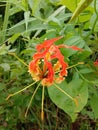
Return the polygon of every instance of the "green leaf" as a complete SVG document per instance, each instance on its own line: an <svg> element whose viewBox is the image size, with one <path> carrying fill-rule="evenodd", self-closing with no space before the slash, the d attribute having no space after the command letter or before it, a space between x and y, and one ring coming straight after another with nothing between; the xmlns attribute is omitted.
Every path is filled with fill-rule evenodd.
<svg viewBox="0 0 98 130"><path fill-rule="evenodd" d="M25 22L26 27L26 31L27 31L29 19L30 15L30 11L26 11L24 14Z"/></svg>
<svg viewBox="0 0 98 130"><path fill-rule="evenodd" d="M69 46L76 46L80 48L83 48L85 44L85 41L79 36L72 36L72 37L68 39L63 43ZM64 49L66 48L62 49L62 51L65 57L68 57L76 53L77 53L77 51L70 49Z"/></svg>
<svg viewBox="0 0 98 130"><path fill-rule="evenodd" d="M39 20L35 18L29 18L28 23L28 27L27 32L29 32L42 29L46 29L48 27L44 24L41 24L43 23ZM21 33L22 34L26 32L25 24L25 20L22 21L13 26L9 29L7 34L8 36L11 35L18 33Z"/></svg>
<svg viewBox="0 0 98 130"><path fill-rule="evenodd" d="M4 113L5 111L3 106L0 106L0 114ZM3 130L3 129L2 128L2 130Z"/></svg>
<svg viewBox="0 0 98 130"><path fill-rule="evenodd" d="M14 43L16 40L21 34L19 33L15 33L13 36L8 39L8 43Z"/></svg>
<svg viewBox="0 0 98 130"><path fill-rule="evenodd" d="M90 101L91 107L94 113L95 118L98 119L98 96L97 95L93 95Z"/></svg>
<svg viewBox="0 0 98 130"><path fill-rule="evenodd" d="M10 65L7 63L4 63L0 64L0 65L4 70L5 71L9 71L10 69Z"/></svg>
<svg viewBox="0 0 98 130"><path fill-rule="evenodd" d="M59 4L65 5L72 13L73 11L73 14L70 20L70 22L79 16L79 20L79 21L84 22L90 19L91 15L94 10L93 7L89 6L89 4L94 0L61 0ZM83 16L80 16L78 15L82 12L83 12L82 15Z"/></svg>
<svg viewBox="0 0 98 130"><path fill-rule="evenodd" d="M0 45L0 55L3 55L7 53L10 47L10 45L8 46L7 47L4 43L1 47Z"/></svg>
<svg viewBox="0 0 98 130"><path fill-rule="evenodd" d="M6 85L4 83L0 83L0 91L1 91L6 88Z"/></svg>
<svg viewBox="0 0 98 130"><path fill-rule="evenodd" d="M77 0L62 0L58 3L64 5L71 11L74 12L75 8L76 10L77 4L80 0L75 1Z"/></svg>
<svg viewBox="0 0 98 130"><path fill-rule="evenodd" d="M90 73L94 71L90 68L83 68L82 70L81 68L79 72L83 74Z"/></svg>
<svg viewBox="0 0 98 130"><path fill-rule="evenodd" d="M93 31L98 32L98 16L95 14L93 14L90 20L90 28L94 29ZM96 20L96 24L95 22ZM95 24L95 25L94 26L94 24ZM94 27L95 28L93 28L93 27Z"/></svg>
<svg viewBox="0 0 98 130"><path fill-rule="evenodd" d="M28 9L28 1L26 0L22 0L20 6L25 9L26 12Z"/></svg>
<svg viewBox="0 0 98 130"><path fill-rule="evenodd" d="M94 11L94 8L90 6L88 6L83 12L81 12L81 14L79 15L79 17L77 16L76 18L78 17L79 19L78 19L80 22L87 22L86 24L88 23L89 24L89 21ZM88 22L87 21L88 21Z"/></svg>
<svg viewBox="0 0 98 130"><path fill-rule="evenodd" d="M39 16L38 17L40 16L40 12L39 9L40 11L40 6L42 1L40 0L29 0L29 6L30 6L32 10L32 14L35 16Z"/></svg>
<svg viewBox="0 0 98 130"><path fill-rule="evenodd" d="M86 83L82 80L78 78L79 79L75 78L77 79L72 80L68 85L66 81L64 81L60 84L57 86L60 88L71 96L75 99L76 99L78 103L77 104L76 106L75 102L62 92L53 85L54 86L48 87L48 90L49 96L54 103L60 108L63 110L71 117L72 121L75 121L76 117L77 119L78 112L80 112L86 104L87 103L88 95L88 88Z"/></svg>
<svg viewBox="0 0 98 130"><path fill-rule="evenodd" d="M92 82L97 86L98 86L98 79L96 79Z"/></svg>
<svg viewBox="0 0 98 130"><path fill-rule="evenodd" d="M23 10L20 8L19 8L19 4L18 2L18 7L16 6L12 7L10 10L10 16L15 14Z"/></svg>
<svg viewBox="0 0 98 130"><path fill-rule="evenodd" d="M78 16L83 10L89 6L89 4L94 0L81 0L78 5L73 14L70 20L70 22L74 20L74 19L78 17Z"/></svg>
<svg viewBox="0 0 98 130"><path fill-rule="evenodd" d="M78 53L78 55L79 59L83 60L90 56L92 54L92 50L85 44L84 48L82 53Z"/></svg>

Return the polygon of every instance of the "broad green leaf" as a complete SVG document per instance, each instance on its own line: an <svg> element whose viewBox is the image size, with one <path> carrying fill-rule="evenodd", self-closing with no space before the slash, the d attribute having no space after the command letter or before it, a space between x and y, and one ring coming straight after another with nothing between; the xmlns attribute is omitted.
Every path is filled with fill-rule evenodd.
<svg viewBox="0 0 98 130"><path fill-rule="evenodd" d="M98 96L97 95L93 95L91 98L90 102L92 110L93 110L95 118L98 119Z"/></svg>
<svg viewBox="0 0 98 130"><path fill-rule="evenodd" d="M76 103L72 100L65 94L55 87L54 85L50 87L48 87L48 90L49 96L54 103L60 108L63 110L71 117L72 121L76 121L75 120L78 114L78 112L80 112L86 104L87 103L88 95L88 88L86 83L85 82L78 78L79 79L76 79L72 80L69 84L66 82L65 81L58 85L59 89L60 88L75 99L78 102Z"/></svg>
<svg viewBox="0 0 98 130"><path fill-rule="evenodd" d="M73 36L71 37L65 41L65 44L71 46L76 46L81 48L85 45L85 41L79 36Z"/></svg>
<svg viewBox="0 0 98 130"><path fill-rule="evenodd" d="M79 70L80 73L84 74L93 72L94 71L90 68L85 68L87 67L84 68Z"/></svg>
<svg viewBox="0 0 98 130"><path fill-rule="evenodd" d="M78 55L79 59L83 60L90 56L92 54L92 50L85 44L84 48L82 53L78 53Z"/></svg>
<svg viewBox="0 0 98 130"><path fill-rule="evenodd" d="M85 44L85 41L79 36L72 36L72 37L68 39L63 43L69 46L76 46L80 48L83 48ZM62 49L62 51L65 57L68 57L76 53L77 53L77 51L70 49L64 49L66 48ZM81 51L81 53L82 53L82 52Z"/></svg>

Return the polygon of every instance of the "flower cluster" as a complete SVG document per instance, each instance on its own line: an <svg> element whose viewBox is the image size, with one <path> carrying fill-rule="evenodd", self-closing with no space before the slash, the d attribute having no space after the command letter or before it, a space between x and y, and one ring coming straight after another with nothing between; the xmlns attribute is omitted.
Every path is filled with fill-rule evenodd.
<svg viewBox="0 0 98 130"><path fill-rule="evenodd" d="M62 48L70 48L74 50L81 50L81 49L75 46L71 46L63 45L64 44L58 45L58 46L53 43L55 42L61 38L63 37L56 37L58 38L49 39L51 40L46 40L41 44L37 45L36 48L37 52L33 55L33 59L29 64L29 72L31 75L33 79L33 80L37 81L41 81L41 84L44 86L48 86L52 85L54 81L58 83L61 83L65 78L66 75L67 77L67 69L68 65L64 60L64 56L61 54L60 49L60 48L64 47Z"/></svg>

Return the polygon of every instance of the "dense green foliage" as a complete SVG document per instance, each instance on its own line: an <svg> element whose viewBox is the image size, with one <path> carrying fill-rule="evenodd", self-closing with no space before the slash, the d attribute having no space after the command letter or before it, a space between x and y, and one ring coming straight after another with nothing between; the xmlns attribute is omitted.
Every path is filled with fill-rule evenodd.
<svg viewBox="0 0 98 130"><path fill-rule="evenodd" d="M89 130L98 130L98 93L98 64L94 65L94 63L98 58L98 0L46 0L0 0L0 65L0 130L38 130L42 129L49 130ZM42 86L38 89L32 102L28 113L27 117L24 116L30 100L35 89L38 85L38 82L31 87L7 100L8 95L22 89L27 86L33 82L32 78L28 72L28 67L24 65L26 62L27 66L32 59L32 55L36 52L35 47L37 44L42 43L45 39L49 39L60 36L64 37L54 44L65 44L71 46L76 46L83 49L82 52L69 49L62 48L61 51L64 56L65 60L69 64L68 75L63 83L56 85L60 88L58 90L55 86L47 87L45 89L44 111L45 113L44 122L42 122L40 116L42 97ZM65 94L59 90L62 89L66 93L75 98L77 102L76 104Z"/></svg>

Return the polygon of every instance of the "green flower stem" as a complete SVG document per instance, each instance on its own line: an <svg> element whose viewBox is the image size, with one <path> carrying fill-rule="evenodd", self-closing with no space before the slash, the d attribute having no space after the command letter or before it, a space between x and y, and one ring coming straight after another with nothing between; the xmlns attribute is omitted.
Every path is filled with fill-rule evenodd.
<svg viewBox="0 0 98 130"><path fill-rule="evenodd" d="M84 62L78 62L78 63L68 67L66 68L69 69L75 67L79 65L84 64Z"/></svg>
<svg viewBox="0 0 98 130"><path fill-rule="evenodd" d="M27 114L31 104L34 97L40 85L40 83L39 83L32 96L29 102L27 109L25 113L25 117L27 117Z"/></svg>
<svg viewBox="0 0 98 130"><path fill-rule="evenodd" d="M44 118L44 90L45 86L43 86L42 93L42 102L41 115L41 119L43 122Z"/></svg>
<svg viewBox="0 0 98 130"><path fill-rule="evenodd" d="M31 84L20 90L12 94L9 94L7 98L5 99L7 100L13 96L14 96L22 92L30 87L36 83L38 81L36 81Z"/></svg>
<svg viewBox="0 0 98 130"><path fill-rule="evenodd" d="M22 60L14 53L7 53L11 55L13 55L17 60L18 58L18 62L19 61L24 64L24 65L28 67L28 65Z"/></svg>
<svg viewBox="0 0 98 130"><path fill-rule="evenodd" d="M67 67L67 69L70 69L79 65L81 65L85 63L83 62L78 62L78 63L71 66ZM61 72L59 70L55 72L55 74Z"/></svg>

